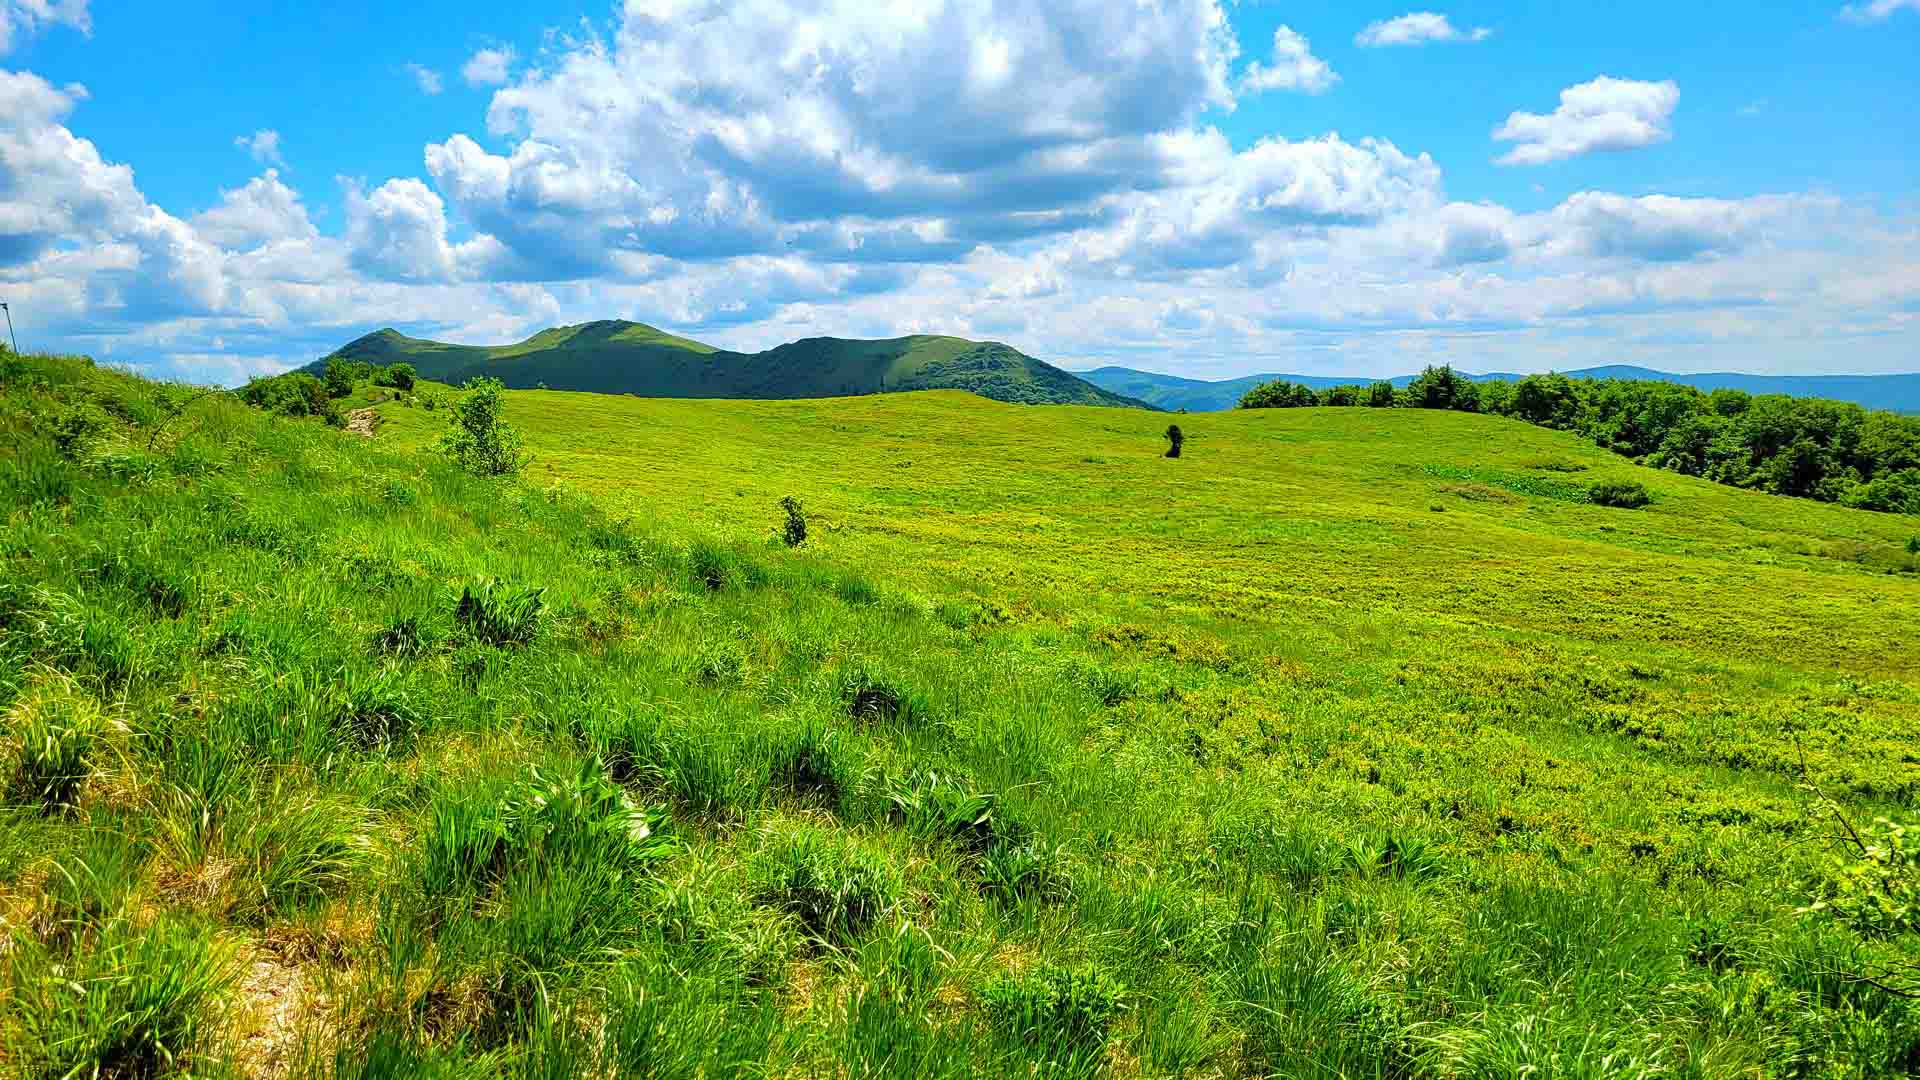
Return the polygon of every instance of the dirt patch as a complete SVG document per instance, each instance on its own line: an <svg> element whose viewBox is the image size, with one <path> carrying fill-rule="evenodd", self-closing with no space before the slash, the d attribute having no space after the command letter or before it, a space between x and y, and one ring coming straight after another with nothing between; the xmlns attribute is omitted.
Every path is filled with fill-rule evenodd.
<svg viewBox="0 0 1920 1080"><path fill-rule="evenodd" d="M256 1077L279 1077L287 1075L300 1033L300 1026L307 996L307 975L301 968L263 949L246 957L245 972L237 988L236 1035L238 1054L248 1075Z"/></svg>
<svg viewBox="0 0 1920 1080"><path fill-rule="evenodd" d="M373 438L378 418L378 412L372 408L363 408L355 410L349 414L345 428L346 432L369 438Z"/></svg>

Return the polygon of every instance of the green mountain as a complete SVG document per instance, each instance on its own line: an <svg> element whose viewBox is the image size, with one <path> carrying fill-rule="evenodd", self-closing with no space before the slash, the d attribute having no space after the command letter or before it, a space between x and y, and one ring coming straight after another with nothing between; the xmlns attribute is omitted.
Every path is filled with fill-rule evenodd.
<svg viewBox="0 0 1920 1080"><path fill-rule="evenodd" d="M859 395L887 391L960 389L1005 402L1150 407L1143 402L1104 390L1000 342L977 342L955 337L920 335L881 340L809 338L757 353L728 352L635 322L611 320L547 329L515 345L465 346L411 338L387 328L353 341L330 356L385 364L411 362L421 377L449 383L487 374L514 388L547 387L648 397L780 399Z"/></svg>

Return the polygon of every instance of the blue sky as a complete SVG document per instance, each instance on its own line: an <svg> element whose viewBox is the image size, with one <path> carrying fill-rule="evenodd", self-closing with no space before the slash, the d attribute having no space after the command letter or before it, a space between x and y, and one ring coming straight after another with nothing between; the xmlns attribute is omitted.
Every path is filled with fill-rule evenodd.
<svg viewBox="0 0 1920 1080"><path fill-rule="evenodd" d="M1825 3L1315 5L1194 0L864 3L680 0L597 3L310 5L254 14L210 4L88 6L87 0L0 0L0 282L28 344L77 350L173 376L225 382L299 363L379 325L463 341L513 340L552 323L625 316L743 349L812 334L952 333L1001 339L1070 367L1118 363L1209 378L1269 370L1381 376L1444 360L1474 370L1541 370L1625 361L1674 370L1881 371L1920 369L1920 0Z"/></svg>

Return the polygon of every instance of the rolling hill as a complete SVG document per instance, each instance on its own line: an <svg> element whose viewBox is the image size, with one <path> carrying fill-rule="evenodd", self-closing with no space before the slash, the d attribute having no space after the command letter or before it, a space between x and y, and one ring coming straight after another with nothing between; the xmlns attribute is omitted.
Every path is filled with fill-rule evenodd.
<svg viewBox="0 0 1920 1080"><path fill-rule="evenodd" d="M1274 409L1189 418L1185 457L1162 458L1164 415L1110 408L1024 409L949 390L817 400L703 401L509 390L500 401L534 459L520 477L475 477L436 448L451 414L442 384L406 396L361 383L344 402L378 418L371 438L68 358L0 355L0 1076L861 1078L1264 1079L1276 1077L1892 1077L1920 1061L1920 997L1858 973L1920 971L1920 928L1870 905L1904 883L1834 838L1837 812L1888 851L1919 805L1920 551L1914 520L1756 493L1634 465L1573 435L1494 416L1422 409ZM1592 485L1642 479L1654 501L1638 511L1595 505ZM775 538L791 495L813 526L797 548Z"/></svg>
<svg viewBox="0 0 1920 1080"><path fill-rule="evenodd" d="M1110 392L1000 342L978 342L955 337L922 335L880 340L809 338L757 353L730 352L637 323L610 320L546 329L522 342L500 346L468 346L411 338L387 328L355 340L331 355L385 365L402 360L413 364L422 378L455 383L477 375L491 375L512 389L534 387L636 395L641 397L778 399L847 396L907 390L960 389L1005 402L1149 407L1146 403Z"/></svg>
<svg viewBox="0 0 1920 1080"><path fill-rule="evenodd" d="M1611 365L1561 372L1572 378L1671 381L1709 391L1721 388L1738 389L1753 394L1781 394L1832 399L1904 413L1920 413L1920 374L1771 376L1736 373L1675 374L1635 366ZM1077 373L1080 378L1106 390L1141 400L1162 409L1200 412L1232 409L1246 391L1266 382L1283 379L1317 389L1377 381L1362 376L1335 377L1288 374L1262 374L1217 381L1200 380L1113 366ZM1512 372L1468 376L1476 381L1513 380L1523 377ZM1390 379L1395 386L1404 387L1415 377L1411 373Z"/></svg>

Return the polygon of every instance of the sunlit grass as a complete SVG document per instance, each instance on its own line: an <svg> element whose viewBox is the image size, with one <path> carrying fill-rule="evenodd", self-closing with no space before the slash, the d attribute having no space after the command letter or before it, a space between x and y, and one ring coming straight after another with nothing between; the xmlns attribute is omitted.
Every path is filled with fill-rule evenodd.
<svg viewBox="0 0 1920 1080"><path fill-rule="evenodd" d="M0 762L8 794L0 815L0 1063L29 1075L265 1072L271 1044L286 1075L1127 1076L1887 1075L1910 1067L1920 1036L1914 1005L1845 975L1913 948L1796 916L1831 871L1802 781L1859 815L1914 815L1920 704L1911 645L1920 581L1850 552L1906 542L1908 522L1639 471L1570 437L1479 416L1324 409L1193 419L1182 459L1163 459L1159 423L1123 410L1019 409L943 394L793 403L654 402L544 392L508 395L536 459L528 485L484 483L421 453L446 414L393 404L375 441L205 398L156 436L160 388L71 362L30 358L0 368ZM1582 480L1639 479L1655 499L1631 511L1554 497L1573 464ZM796 550L779 538L788 493L806 505L809 534ZM102 423L53 425L77 405Z"/></svg>

